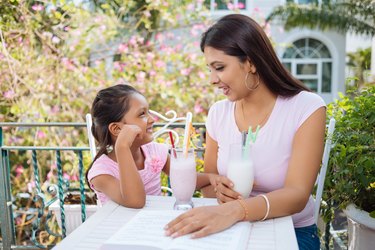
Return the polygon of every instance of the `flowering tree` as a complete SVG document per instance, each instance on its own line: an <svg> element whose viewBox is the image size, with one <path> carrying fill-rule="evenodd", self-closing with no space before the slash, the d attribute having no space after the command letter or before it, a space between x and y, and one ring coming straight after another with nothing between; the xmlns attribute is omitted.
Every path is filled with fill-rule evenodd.
<svg viewBox="0 0 375 250"><path fill-rule="evenodd" d="M207 25L201 13L204 9L201 1L188 0L184 1L163 0L145 1L127 0L119 1L97 1L93 4L76 5L71 1L54 1L48 4L44 1L0 1L0 122L83 122L85 114L89 112L91 104L98 90L118 83L129 83L141 91L149 101L151 108L162 113L172 109L181 114L192 111L194 115L194 122L203 121L209 106L217 98L213 91L209 90L208 78L203 56L199 53L199 43L200 35ZM39 128L35 130L14 129L4 128L4 145L49 145L72 146L87 145L85 131ZM32 195L34 182L31 172L32 165L29 153L15 153L11 155L12 170L12 191L14 196L21 192ZM56 166L52 155L39 154L38 158L40 165L42 189L48 184L56 182ZM63 161L64 178L73 181L77 181L76 157L68 152ZM19 243L31 235L22 232L27 223L27 217L16 216L18 239ZM49 244L54 241L54 236L43 237L42 244ZM119 4L119 8L111 8L115 3ZM20 200L15 206L24 206ZM89 156L84 159L88 166ZM28 207L32 200L28 199Z"/></svg>

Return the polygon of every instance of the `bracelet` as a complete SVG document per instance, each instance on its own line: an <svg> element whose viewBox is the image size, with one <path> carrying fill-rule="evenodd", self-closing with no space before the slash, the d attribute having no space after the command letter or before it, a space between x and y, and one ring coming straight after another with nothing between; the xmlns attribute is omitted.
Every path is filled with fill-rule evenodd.
<svg viewBox="0 0 375 250"><path fill-rule="evenodd" d="M248 219L249 215L249 212L245 202L243 201L245 200L237 199L236 202L237 200L243 209L245 214L244 215L243 219L240 220L242 221L246 221L250 220Z"/></svg>
<svg viewBox="0 0 375 250"><path fill-rule="evenodd" d="M265 216L259 221L263 221L266 220L269 214L270 208L270 204L267 196L263 194L259 194L261 195L257 195L263 197L264 201L265 200L267 208L266 207L266 212Z"/></svg>

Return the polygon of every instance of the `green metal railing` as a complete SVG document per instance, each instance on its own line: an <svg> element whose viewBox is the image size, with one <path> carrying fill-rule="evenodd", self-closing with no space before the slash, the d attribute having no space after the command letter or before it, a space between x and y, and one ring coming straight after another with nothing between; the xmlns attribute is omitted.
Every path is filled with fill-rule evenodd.
<svg viewBox="0 0 375 250"><path fill-rule="evenodd" d="M69 182L63 180L62 152L67 151L74 152L78 160L79 190L81 198L81 218L83 223L86 219L85 194L85 183L83 153L90 151L89 147L69 147L47 146L24 146L4 145L3 127L29 128L44 127L59 127L82 128L86 128L86 123L0 123L0 213L1 235L2 239L0 246L3 249L33 249L50 248L51 246L42 245L37 239L37 234L42 222L43 216L50 205L58 199L61 216L61 233L54 232L48 227L48 222L52 217L52 212L48 211L46 217L43 221L47 232L51 235L64 238L66 235L66 226L64 204L64 194L69 188ZM38 204L36 216L32 223L31 241L35 245L27 246L16 245L16 233L15 229L13 205L11 190L11 173L10 154L15 151L26 151L31 152L31 160L35 185L34 196L34 203ZM51 184L47 189L48 196L42 191L38 162L38 154L43 151L54 151L57 170L57 184ZM204 124L200 123L193 123L194 128L199 129L204 128ZM169 128L183 128L182 124L172 124ZM203 132L202 132L198 146L202 147L203 139ZM198 157L202 157L203 149L199 147L198 152ZM162 127L164 124L156 122L155 127Z"/></svg>

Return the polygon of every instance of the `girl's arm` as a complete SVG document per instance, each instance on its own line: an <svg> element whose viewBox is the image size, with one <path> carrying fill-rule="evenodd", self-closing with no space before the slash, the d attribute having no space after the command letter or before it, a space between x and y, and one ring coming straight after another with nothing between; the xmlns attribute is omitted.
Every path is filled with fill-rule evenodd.
<svg viewBox="0 0 375 250"><path fill-rule="evenodd" d="M100 175L92 179L91 181L97 191L99 191L103 193L115 202L123 206L133 208L142 208L145 204L145 198L146 196L144 186L140 176L132 154L131 147L134 140L141 132L139 127L132 125L123 125L116 135L118 135L115 146L116 159L119 166L119 170L120 180L118 180L112 176L108 175Z"/></svg>
<svg viewBox="0 0 375 250"><path fill-rule="evenodd" d="M284 187L266 194L269 201L270 207L268 218L272 218L295 214L304 209L309 198L319 170L323 151L326 115L325 108L321 107L310 116L301 126L297 131L294 137L291 158L289 164ZM167 225L167 235L175 234L179 236L194 232L193 237L202 237L226 229L238 221L244 219L252 221L260 220L265 216L267 208L265 200L261 197L247 198L243 203L236 201L231 201L220 206L195 208L184 214L178 217Z"/></svg>

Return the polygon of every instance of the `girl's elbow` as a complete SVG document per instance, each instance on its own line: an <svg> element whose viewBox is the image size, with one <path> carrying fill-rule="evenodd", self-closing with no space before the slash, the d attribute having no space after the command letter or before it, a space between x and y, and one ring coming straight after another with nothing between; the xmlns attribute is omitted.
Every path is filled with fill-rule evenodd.
<svg viewBox="0 0 375 250"><path fill-rule="evenodd" d="M143 208L145 205L145 200L140 200L138 201L127 201L121 202L123 203L119 205L121 205L128 208L139 209Z"/></svg>

